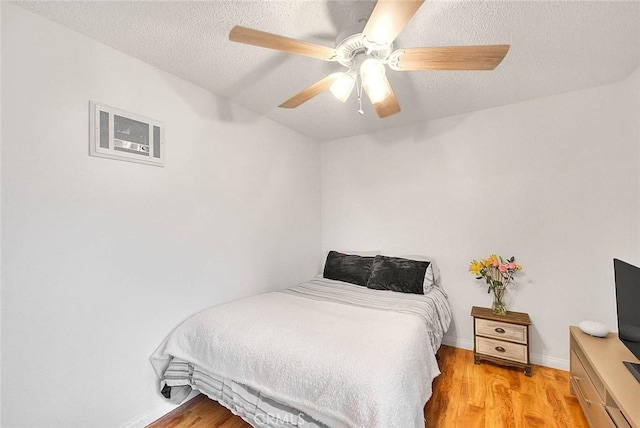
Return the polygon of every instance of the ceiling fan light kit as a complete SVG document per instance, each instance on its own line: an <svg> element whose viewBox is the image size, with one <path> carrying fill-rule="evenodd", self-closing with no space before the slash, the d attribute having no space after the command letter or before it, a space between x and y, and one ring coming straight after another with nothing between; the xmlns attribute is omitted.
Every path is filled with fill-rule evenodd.
<svg viewBox="0 0 640 428"><path fill-rule="evenodd" d="M360 66L360 74L362 79L365 84L374 84L382 82L386 76L386 71L384 66L381 62L376 59L372 58L366 58Z"/></svg>
<svg viewBox="0 0 640 428"><path fill-rule="evenodd" d="M284 108L295 108L328 89L341 102L346 102L355 88L358 89L359 114L363 114L360 93L364 90L380 118L391 116L401 110L386 73L386 65L396 71L454 70L492 70L500 64L509 50L509 45L498 45L410 48L393 50L393 42L425 0L378 0L368 20L362 19L341 33L335 49L287 37L235 25L228 36L231 41L267 48L328 61L336 61L349 71L333 73L308 87L278 106Z"/></svg>
<svg viewBox="0 0 640 428"><path fill-rule="evenodd" d="M356 84L356 77L353 73L349 72L347 73L339 73L341 74L333 83L330 87L330 91L337 99L343 103L345 103L350 96Z"/></svg>

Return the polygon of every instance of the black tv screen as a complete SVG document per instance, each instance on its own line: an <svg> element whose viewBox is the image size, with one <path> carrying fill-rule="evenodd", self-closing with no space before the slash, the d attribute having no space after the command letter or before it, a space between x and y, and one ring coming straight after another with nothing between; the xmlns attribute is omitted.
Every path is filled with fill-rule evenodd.
<svg viewBox="0 0 640 428"><path fill-rule="evenodd" d="M614 258L615 281L618 324L619 338L631 351L636 357L640 359L640 268L620 260Z"/></svg>

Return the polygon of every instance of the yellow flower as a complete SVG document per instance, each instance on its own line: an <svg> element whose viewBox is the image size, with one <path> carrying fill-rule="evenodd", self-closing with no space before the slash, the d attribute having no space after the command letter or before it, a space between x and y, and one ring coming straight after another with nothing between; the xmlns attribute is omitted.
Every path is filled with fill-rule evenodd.
<svg viewBox="0 0 640 428"><path fill-rule="evenodd" d="M481 275L481 272L484 267L483 263L473 260L469 268L469 272L470 272L476 275Z"/></svg>
<svg viewBox="0 0 640 428"><path fill-rule="evenodd" d="M483 265L488 267L491 266L495 266L500 263L500 261L496 254L492 254L487 258L482 260Z"/></svg>
<svg viewBox="0 0 640 428"><path fill-rule="evenodd" d="M518 264L514 265L516 266L516 270L522 270L522 266Z"/></svg>

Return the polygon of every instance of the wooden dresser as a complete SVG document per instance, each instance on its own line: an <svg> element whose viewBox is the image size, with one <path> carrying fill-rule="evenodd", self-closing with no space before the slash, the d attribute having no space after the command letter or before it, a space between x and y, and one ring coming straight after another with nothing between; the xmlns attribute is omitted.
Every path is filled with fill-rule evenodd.
<svg viewBox="0 0 640 428"><path fill-rule="evenodd" d="M529 327L532 323L528 314L508 311L506 315L495 315L491 309L473 306L471 314L474 319L474 363L478 365L482 359L499 364L523 368L526 376L531 376L530 352L529 347Z"/></svg>
<svg viewBox="0 0 640 428"><path fill-rule="evenodd" d="M611 333L605 338L596 338L583 333L578 327L570 326L570 392L576 395L587 419L592 428L640 428L640 384L623 364L622 361L640 362L620 341L616 333Z"/></svg>

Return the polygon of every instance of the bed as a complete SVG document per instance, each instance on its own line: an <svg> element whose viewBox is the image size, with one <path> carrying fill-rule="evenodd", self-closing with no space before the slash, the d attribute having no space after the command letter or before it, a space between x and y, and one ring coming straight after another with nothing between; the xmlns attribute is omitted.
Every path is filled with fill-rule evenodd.
<svg viewBox="0 0 640 428"><path fill-rule="evenodd" d="M317 278L291 288L246 298L205 310L188 319L167 336L150 358L165 397L178 401L195 389L216 400L255 427L368 427L393 428L424 427L423 407L431 395L432 380L440 374L435 356L451 320L451 311L444 292L440 286L431 287L424 295L369 288L351 283L324 278Z"/></svg>

